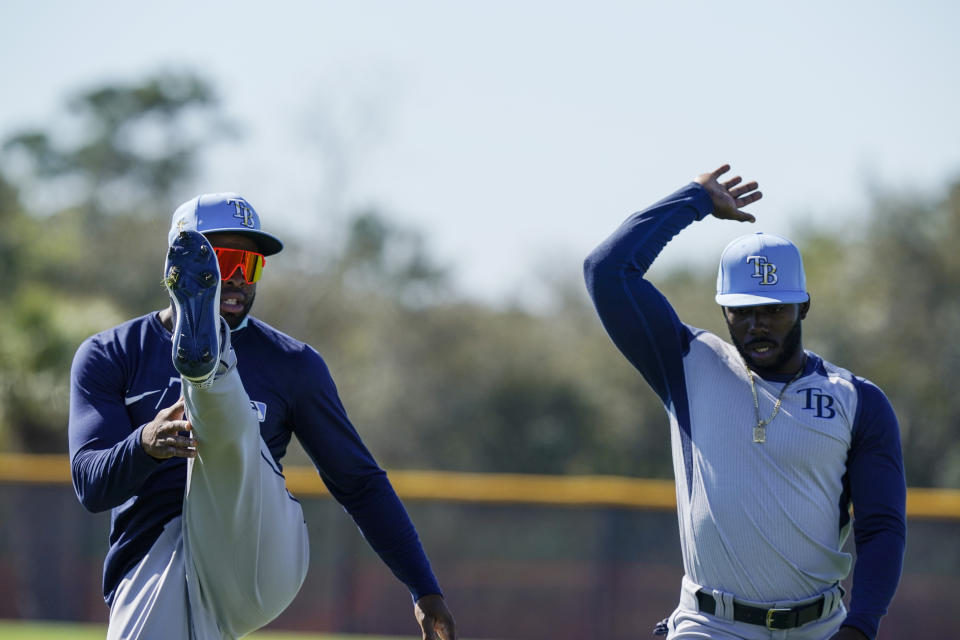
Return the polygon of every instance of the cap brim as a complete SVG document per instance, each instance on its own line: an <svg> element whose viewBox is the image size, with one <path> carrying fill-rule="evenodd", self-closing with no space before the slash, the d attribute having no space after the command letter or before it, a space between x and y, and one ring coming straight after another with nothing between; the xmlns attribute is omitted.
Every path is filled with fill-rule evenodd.
<svg viewBox="0 0 960 640"><path fill-rule="evenodd" d="M739 307L778 304L790 304L807 302L809 299L809 294L805 291L780 291L773 295L761 295L742 293L717 294L715 299L718 304L725 307Z"/></svg>
<svg viewBox="0 0 960 640"><path fill-rule="evenodd" d="M201 232L205 235L216 233L227 233L243 235L251 237L265 256L273 255L282 251L284 245L280 240L268 233L257 230L247 230L231 227L229 228L224 228L206 229Z"/></svg>

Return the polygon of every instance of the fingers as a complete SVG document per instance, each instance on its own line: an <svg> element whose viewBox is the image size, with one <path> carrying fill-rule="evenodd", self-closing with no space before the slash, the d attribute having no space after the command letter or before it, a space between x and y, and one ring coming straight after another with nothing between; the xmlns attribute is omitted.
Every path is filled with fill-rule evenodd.
<svg viewBox="0 0 960 640"><path fill-rule="evenodd" d="M159 444L173 447L179 450L186 450L195 449L197 441L193 434L193 429L192 424L184 420L169 421L163 425L158 429L156 442Z"/></svg>
<svg viewBox="0 0 960 640"><path fill-rule="evenodd" d="M178 400L172 405L160 411L158 415L161 415L169 419L178 419L183 417L185 413L185 398L181 395Z"/></svg>
<svg viewBox="0 0 960 640"><path fill-rule="evenodd" d="M451 620L435 620L430 617L426 617L422 622L422 632L423 640L456 640L456 635L455 628Z"/></svg>
<svg viewBox="0 0 960 640"><path fill-rule="evenodd" d="M433 619L428 616L423 618L421 622L422 638L424 640L441 640L434 628Z"/></svg>
<svg viewBox="0 0 960 640"><path fill-rule="evenodd" d="M724 164L716 169L710 174L712 179L716 180L722 175L726 173L730 170L730 164Z"/></svg>
<svg viewBox="0 0 960 640"><path fill-rule="evenodd" d="M456 626L452 615L447 608L440 594L422 596L415 604L415 616L421 628L423 640L456 640Z"/></svg>
<svg viewBox="0 0 960 640"><path fill-rule="evenodd" d="M759 185L756 181L752 181L736 188L731 188L726 185L730 194L735 199L739 198L744 194L757 190ZM735 184L739 183L740 179L737 176Z"/></svg>
<svg viewBox="0 0 960 640"><path fill-rule="evenodd" d="M455 628L451 621L443 621L437 623L435 626L439 635L442 640L456 640L456 635Z"/></svg>
<svg viewBox="0 0 960 640"><path fill-rule="evenodd" d="M758 191L753 191L753 192L743 196L734 196L736 199L736 207L741 208L750 204L757 201L762 198L762 192Z"/></svg>
<svg viewBox="0 0 960 640"><path fill-rule="evenodd" d="M194 458L197 456L197 440L191 437L181 436L172 436L158 442L159 448L162 452L167 454L171 457Z"/></svg>
<svg viewBox="0 0 960 640"><path fill-rule="evenodd" d="M163 423L156 431L158 438L173 436L177 435L181 432L189 432L192 438L193 425L188 421L184 420L172 420Z"/></svg>
<svg viewBox="0 0 960 640"><path fill-rule="evenodd" d="M157 457L196 458L198 454L197 441L193 439L178 437L167 439L164 443L160 444L156 447Z"/></svg>
<svg viewBox="0 0 960 640"><path fill-rule="evenodd" d="M762 198L762 192L758 191L758 184L755 180L735 188L728 188L729 195L734 199L734 206L736 210L730 213L730 218L743 222L755 222L755 216L740 210L744 207ZM734 180L727 182L735 184L739 182L739 177Z"/></svg>
<svg viewBox="0 0 960 640"><path fill-rule="evenodd" d="M185 420L171 420L163 422L158 425L151 425L152 428L145 429L142 436L144 449L150 455L159 459L163 459L172 457L189 458L197 458L198 442L194 436L192 424Z"/></svg>
<svg viewBox="0 0 960 640"><path fill-rule="evenodd" d="M721 185L727 190L729 191L743 180L740 176L735 176L737 177L732 178L726 182Z"/></svg>

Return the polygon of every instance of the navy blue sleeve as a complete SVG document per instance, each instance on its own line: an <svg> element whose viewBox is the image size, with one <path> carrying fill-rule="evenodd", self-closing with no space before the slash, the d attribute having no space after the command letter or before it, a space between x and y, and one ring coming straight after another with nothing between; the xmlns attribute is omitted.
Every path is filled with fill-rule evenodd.
<svg viewBox="0 0 960 640"><path fill-rule="evenodd" d="M299 394L294 409L295 433L316 466L323 481L333 496L353 518L369 544L400 581L407 586L415 600L425 595L442 593L412 522L383 470L376 462L348 418L326 364L315 350L307 348L299 378L305 385Z"/></svg>
<svg viewBox="0 0 960 640"><path fill-rule="evenodd" d="M896 590L901 575L906 537L906 517L905 513L906 487L898 423L889 401L880 389L868 381L858 379L859 402L853 430L853 438L847 462L847 479L854 512L854 537L857 558L854 569L850 611L843 625L856 627L872 639L876 636L881 617L885 615Z"/></svg>
<svg viewBox="0 0 960 640"><path fill-rule="evenodd" d="M662 294L643 276L666 244L679 232L694 221L702 219L712 211L712 203L707 193L699 184L691 183L670 196L631 216L587 257L584 266L586 285L604 327L617 347L638 370L665 404L671 404L671 386L681 379L682 358L689 344L690 330L681 323L672 307Z"/></svg>
<svg viewBox="0 0 960 640"><path fill-rule="evenodd" d="M68 429L71 474L76 494L84 507L95 512L107 510L121 505L136 493L161 461L152 458L143 450L140 438L143 425L133 426L124 405L125 378L121 362L109 354L109 349L95 337L85 341L76 352L71 369L70 403Z"/></svg>

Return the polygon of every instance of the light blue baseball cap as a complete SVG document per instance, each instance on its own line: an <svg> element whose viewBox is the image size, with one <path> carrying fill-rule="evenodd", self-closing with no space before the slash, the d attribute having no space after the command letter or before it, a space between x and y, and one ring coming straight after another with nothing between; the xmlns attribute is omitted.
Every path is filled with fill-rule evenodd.
<svg viewBox="0 0 960 640"><path fill-rule="evenodd" d="M739 237L733 241L722 251L718 273L716 303L726 307L736 307L788 303L801 303L809 300L801 254L795 245L787 239L774 234L760 232Z"/></svg>
<svg viewBox="0 0 960 640"><path fill-rule="evenodd" d="M259 215L246 199L236 193L226 192L199 195L180 205L174 212L167 242L171 244L181 230L195 230L204 234L216 232L232 232L250 236L265 256L276 254L283 249L283 243L276 237L261 230Z"/></svg>

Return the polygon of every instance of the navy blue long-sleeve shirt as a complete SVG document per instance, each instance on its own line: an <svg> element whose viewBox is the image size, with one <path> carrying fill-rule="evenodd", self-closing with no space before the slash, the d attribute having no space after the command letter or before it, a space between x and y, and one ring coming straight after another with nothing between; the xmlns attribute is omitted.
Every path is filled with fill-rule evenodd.
<svg viewBox="0 0 960 640"><path fill-rule="evenodd" d="M108 605L120 580L149 550L167 522L181 514L186 478L186 459L157 460L145 453L141 445L141 431L160 410L174 404L181 394L180 377L171 362L171 334L161 324L155 312L90 337L78 348L71 370L69 446L73 483L80 502L92 512L111 510L110 547L104 564L103 593ZM294 434L314 462L327 488L352 516L370 545L416 598L441 593L415 529L383 470L379 467L347 417L325 362L315 350L250 316L245 326L231 333L242 383L259 414L261 435L278 466Z"/></svg>

